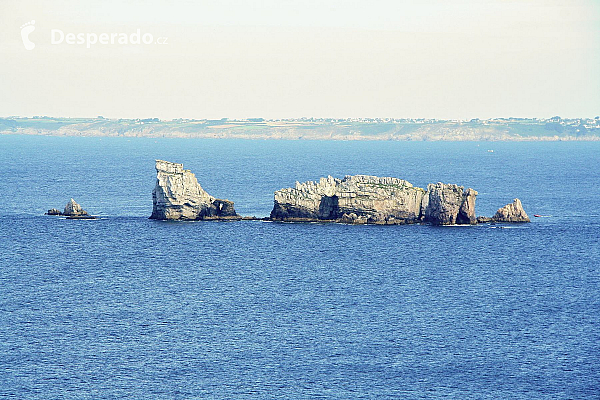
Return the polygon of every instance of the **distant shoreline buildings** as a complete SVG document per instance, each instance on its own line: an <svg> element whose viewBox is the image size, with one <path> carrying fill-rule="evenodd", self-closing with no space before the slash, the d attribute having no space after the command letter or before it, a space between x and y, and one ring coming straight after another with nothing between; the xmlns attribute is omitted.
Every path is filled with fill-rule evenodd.
<svg viewBox="0 0 600 400"><path fill-rule="evenodd" d="M101 116L94 118L59 118L44 116L29 117L12 117L0 118L0 134L14 134L60 136L184 138L219 138L313 140L391 140L462 141L488 140L495 141L541 141L600 140L600 117L567 119L558 116L546 119L534 118L505 118L458 120L450 120L402 118L352 118L346 119L324 118L270 119L257 118L237 119L185 119L161 120L157 118L133 119L108 119Z"/></svg>

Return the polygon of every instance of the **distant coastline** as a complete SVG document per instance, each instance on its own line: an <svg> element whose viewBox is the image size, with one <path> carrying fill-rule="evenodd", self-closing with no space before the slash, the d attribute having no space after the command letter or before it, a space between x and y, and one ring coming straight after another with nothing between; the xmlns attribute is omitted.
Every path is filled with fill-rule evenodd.
<svg viewBox="0 0 600 400"><path fill-rule="evenodd" d="M110 137L187 138L229 138L252 139L317 140L385 140L408 141L600 141L600 117L590 118L566 119L558 117L543 119L515 118L475 119L465 121L455 120L367 118L339 119L320 119L312 118L269 120L258 118L238 120L229 119L211 120L179 119L163 121L156 118L140 119L72 118L42 117L12 117L0 118L0 134L12 134L60 136Z"/></svg>

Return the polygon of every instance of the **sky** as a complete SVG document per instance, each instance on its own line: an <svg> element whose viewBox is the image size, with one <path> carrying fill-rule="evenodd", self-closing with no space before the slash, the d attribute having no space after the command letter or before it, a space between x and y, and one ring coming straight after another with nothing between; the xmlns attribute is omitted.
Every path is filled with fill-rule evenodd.
<svg viewBox="0 0 600 400"><path fill-rule="evenodd" d="M130 0L0 0L0 116L28 116L134 118L301 118L355 118L359 117L460 119L506 117L592 117L600 115L600 0L429 0L359 1L267 0L263 1L219 0L208 1ZM104 32L104 43L98 43Z"/></svg>

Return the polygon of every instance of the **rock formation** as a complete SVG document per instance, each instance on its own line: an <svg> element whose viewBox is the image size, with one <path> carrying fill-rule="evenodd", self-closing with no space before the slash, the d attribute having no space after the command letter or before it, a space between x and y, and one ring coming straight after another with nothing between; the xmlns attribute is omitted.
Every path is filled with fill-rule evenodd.
<svg viewBox="0 0 600 400"><path fill-rule="evenodd" d="M435 184L429 184L421 207L421 213L423 221L436 225L471 224L477 224L475 213L475 201L478 193L474 190L470 188L465 190L463 186L459 186L454 184L444 184L439 182Z"/></svg>
<svg viewBox="0 0 600 400"><path fill-rule="evenodd" d="M493 217L483 217L481 216L477 218L477 223L510 223L531 222L528 216L524 210L520 200L518 199L514 199L513 202L506 205L498 210Z"/></svg>
<svg viewBox="0 0 600 400"><path fill-rule="evenodd" d="M210 195L201 187L193 173L189 170L184 170L183 165L161 160L156 160L156 166L157 176L156 185L152 193L153 199L153 210L150 219L169 220L221 220L240 219L233 207L233 201L217 199Z"/></svg>
<svg viewBox="0 0 600 400"><path fill-rule="evenodd" d="M84 210L81 207L72 197L65 207L63 212L62 214L66 216L85 216L90 215Z"/></svg>
<svg viewBox="0 0 600 400"><path fill-rule="evenodd" d="M275 192L274 206L269 219L277 221L329 221L359 224L369 223L376 224L400 224L426 222L437 225L458 224L472 224L477 223L474 210L477 192L470 188L466 190L461 186L438 183L429 185L427 190L415 187L407 181L395 178L356 175L338 179L332 177L322 178L317 182L296 183L294 188L281 189Z"/></svg>
<svg viewBox="0 0 600 400"><path fill-rule="evenodd" d="M95 217L88 214L88 212L82 209L82 208L72 197L66 205L63 212L55 208L48 210L47 215L54 215L65 216L70 219L94 219Z"/></svg>
<svg viewBox="0 0 600 400"><path fill-rule="evenodd" d="M499 209L496 213L492 218L495 222L530 222L530 220L523 208L520 200L518 198L513 200L513 203L510 203Z"/></svg>
<svg viewBox="0 0 600 400"><path fill-rule="evenodd" d="M295 188L282 189L275 192L274 207L270 216L271 220L290 221L304 221L323 220L353 223L370 223L393 224L409 223L418 221L424 190L413 186L405 180L361 175L356 175L338 179L332 177L322 178L317 182L296 183Z"/></svg>

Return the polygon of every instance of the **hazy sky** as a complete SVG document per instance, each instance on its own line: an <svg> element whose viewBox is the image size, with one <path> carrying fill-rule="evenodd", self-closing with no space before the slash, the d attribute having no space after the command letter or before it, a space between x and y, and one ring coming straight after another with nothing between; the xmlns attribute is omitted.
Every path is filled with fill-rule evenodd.
<svg viewBox="0 0 600 400"><path fill-rule="evenodd" d="M541 117L592 117L600 114L600 0L442 0L388 1L216 0L212 1L0 0L0 116L21 115L78 116L186 118L393 117L459 118L524 116ZM86 35L134 34L138 30L168 44L65 44L52 44L52 29L58 42L60 32ZM35 19L34 30L27 36L36 48L26 51L21 36L21 25Z"/></svg>

